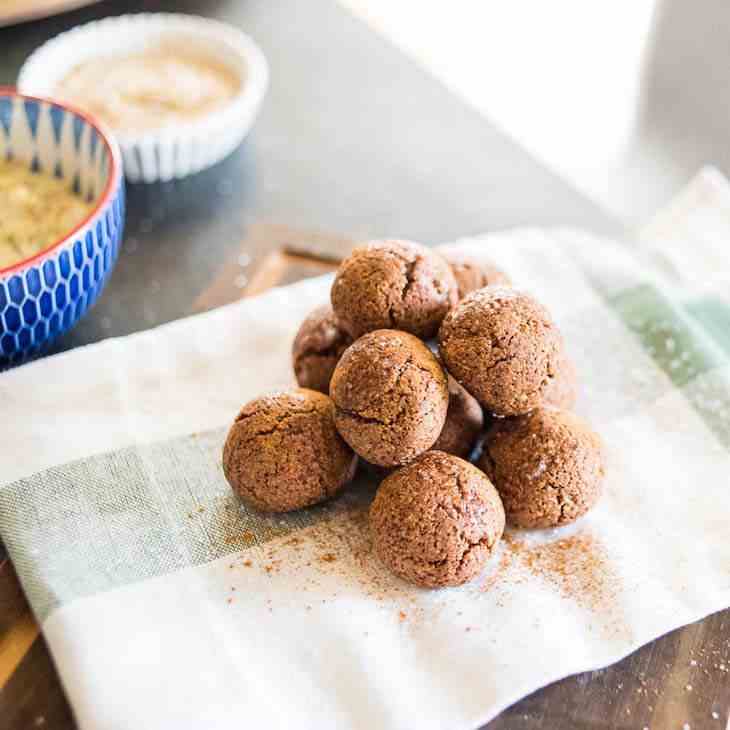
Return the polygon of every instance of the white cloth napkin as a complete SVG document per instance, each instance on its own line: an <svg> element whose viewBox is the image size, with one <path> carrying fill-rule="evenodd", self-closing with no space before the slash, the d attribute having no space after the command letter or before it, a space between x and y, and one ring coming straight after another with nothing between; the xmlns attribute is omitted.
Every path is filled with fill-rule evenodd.
<svg viewBox="0 0 730 730"><path fill-rule="evenodd" d="M583 390L578 409L604 437L609 457L605 493L596 509L576 525L557 531L511 533L483 576L467 587L438 591L414 590L387 574L370 553L365 510L373 488L362 479L332 505L289 517L263 518L233 501L220 470L220 450L226 427L244 400L292 381L288 349L298 324L309 310L327 298L331 277L314 279L134 336L107 341L33 363L0 376L0 405L2 409L0 531L39 619L80 727L85 729L284 728L475 728L521 697L563 676L612 663L653 638L730 604L727 477L730 472L730 312L725 299L730 268L727 258L713 258L712 277L702 276L698 262L730 238L730 193L723 179L703 173L685 195L695 200L669 228L683 231L681 246L666 236L662 219L648 229L637 257L626 248L577 231L520 230L461 241L455 246L478 258L492 259L554 312L581 374ZM692 269L676 263L685 246L694 252Z"/></svg>

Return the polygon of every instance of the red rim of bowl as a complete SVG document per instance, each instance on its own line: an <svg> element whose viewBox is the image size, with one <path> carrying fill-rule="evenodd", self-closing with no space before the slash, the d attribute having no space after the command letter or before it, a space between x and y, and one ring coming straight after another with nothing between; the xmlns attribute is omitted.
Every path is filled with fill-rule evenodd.
<svg viewBox="0 0 730 730"><path fill-rule="evenodd" d="M12 95L24 99L46 103L69 111L81 118L94 128L108 151L110 162L110 172L104 189L97 203L90 213L78 224L66 234L39 252L30 257L4 268L0 268L0 278L26 267L42 258L65 243L79 231L86 226L109 201L121 178L121 163L119 150L102 124L91 115L71 105L48 98L21 93L14 87L0 85L0 96Z"/></svg>

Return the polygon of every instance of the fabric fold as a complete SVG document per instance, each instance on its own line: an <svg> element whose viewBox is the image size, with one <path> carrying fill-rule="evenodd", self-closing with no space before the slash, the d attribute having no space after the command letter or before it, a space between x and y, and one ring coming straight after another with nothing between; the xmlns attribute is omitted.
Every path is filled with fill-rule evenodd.
<svg viewBox="0 0 730 730"><path fill-rule="evenodd" d="M573 526L549 531L508 531L495 559L477 580L462 588L434 591L415 590L388 574L372 554L366 512L377 483L364 473L338 500L288 515L261 515L234 500L219 463L226 427L244 400L292 382L289 347L300 320L326 298L332 277L313 279L147 332L65 353L0 375L0 397L8 433L1 445L0 532L48 642L81 729L226 728L235 723L276 728L475 728L527 693L569 674L607 665L661 634L730 605L730 544L727 539L727 474L730 467L730 314L720 276L678 282L654 256L661 243L654 237L636 254L628 247L578 231L523 229L458 241L450 246L478 259L492 260L554 312L581 377L578 411L601 433L607 452L606 490L597 508ZM722 218L714 214L712 233L692 226L708 218L685 206L683 220L698 257L706 244L716 252ZM711 200L730 212L730 196ZM650 231L666 228L658 219Z"/></svg>

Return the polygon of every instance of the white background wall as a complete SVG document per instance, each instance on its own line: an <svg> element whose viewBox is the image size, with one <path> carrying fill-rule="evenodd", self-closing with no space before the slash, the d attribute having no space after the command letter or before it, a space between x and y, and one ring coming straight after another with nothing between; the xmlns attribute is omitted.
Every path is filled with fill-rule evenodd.
<svg viewBox="0 0 730 730"><path fill-rule="evenodd" d="M588 0L480 0L452 0L445 2L406 0L341 0L344 4L413 57L541 161L629 225L641 221L674 194L703 163L730 164L730 66L730 3L720 0L617 0L609 4Z"/></svg>

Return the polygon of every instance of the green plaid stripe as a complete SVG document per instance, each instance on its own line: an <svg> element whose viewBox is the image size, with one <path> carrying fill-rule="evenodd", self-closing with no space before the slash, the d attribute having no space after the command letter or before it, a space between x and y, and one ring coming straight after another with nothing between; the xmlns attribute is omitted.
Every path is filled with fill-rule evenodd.
<svg viewBox="0 0 730 730"><path fill-rule="evenodd" d="M679 388L724 446L730 449L730 379L728 370L730 347L730 310L719 300L705 299L683 305L676 304L654 285L644 284L609 298L610 303L626 325L639 339L656 364L665 372L675 386Z"/></svg>
<svg viewBox="0 0 730 730"><path fill-rule="evenodd" d="M0 531L38 618L42 621L58 606L76 599L186 567L202 564L261 543L331 516L334 511L366 503L372 490L356 484L334 503L286 515L268 516L249 510L233 496L222 473L220 458L225 429L149 445L132 447L59 466L0 489ZM624 256L611 271L605 261L594 264L588 251L579 252L566 241L563 253L576 262L598 296L651 357L654 364L687 399L728 449L730 445L730 309L712 297L685 302L675 301L649 273L641 271ZM663 394L653 389L633 402L633 407L644 408Z"/></svg>
<svg viewBox="0 0 730 730"><path fill-rule="evenodd" d="M139 447L132 447L59 466L0 489L0 529L29 601L41 622L58 606L71 600L191 566L198 565L262 543L327 517L335 509L334 503L282 515L266 515L250 510L234 497L224 477L220 459L225 429ZM343 509L366 498L369 490L352 487L336 508Z"/></svg>

